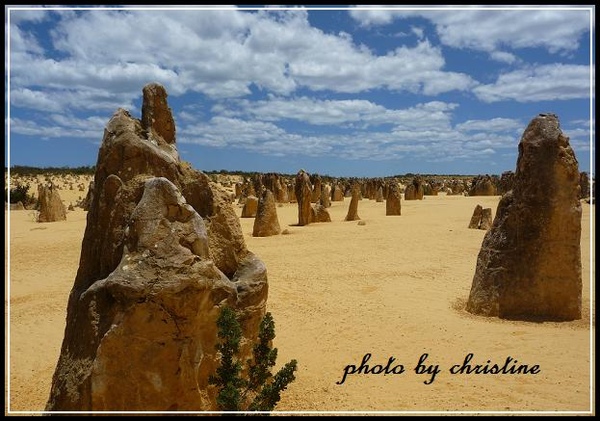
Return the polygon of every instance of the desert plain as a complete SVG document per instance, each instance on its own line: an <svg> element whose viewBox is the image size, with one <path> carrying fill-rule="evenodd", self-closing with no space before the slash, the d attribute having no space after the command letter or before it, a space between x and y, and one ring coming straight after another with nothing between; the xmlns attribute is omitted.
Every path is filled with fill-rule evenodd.
<svg viewBox="0 0 600 421"><path fill-rule="evenodd" d="M475 205L492 208L494 218L500 196L448 196L442 193L419 200L402 201L402 216L385 216L385 203L362 198L357 212L363 223L344 221L350 201L348 197L328 208L332 222L298 226L297 203L277 204L280 227L288 233L269 237L252 237L254 218L239 218L247 247L265 263L268 273L269 291L267 309L274 317L276 329L277 367L294 358L299 362L295 381L284 391L275 411L303 413L337 411L350 413L423 411L432 412L549 412L590 414L595 411L591 365L595 358L591 341L595 335L594 291L595 269L590 240L593 206L582 200L581 249L582 277L582 319L568 322L526 322L476 316L464 311L485 230L467 228ZM62 222L38 223L32 210L5 211L5 345L7 361L5 381L6 413L44 411L64 334L67 300L76 275L87 213L77 206ZM474 354L470 364L504 364L508 357L530 367L538 365L538 374L451 374L450 367L462 364L467 354ZM63 185L59 192L65 205L74 204L86 193ZM343 384L339 384L349 364L359 368L363 359L374 374L358 373L348 375ZM426 353L425 365L439 373L419 373L414 369ZM74 176L75 184L89 185L90 176ZM243 207L234 202L239 217Z"/></svg>

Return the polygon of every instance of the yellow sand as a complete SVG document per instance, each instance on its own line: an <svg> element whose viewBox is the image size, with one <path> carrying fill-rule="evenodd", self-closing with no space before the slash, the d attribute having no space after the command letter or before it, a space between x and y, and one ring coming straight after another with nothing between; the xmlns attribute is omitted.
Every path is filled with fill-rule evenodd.
<svg viewBox="0 0 600 421"><path fill-rule="evenodd" d="M297 378L282 395L277 411L590 411L590 205L583 203L582 230L583 320L561 323L538 323L509 321L470 315L464 311L484 231L467 228L475 206L492 207L494 217L499 197L470 197L438 195L419 201L402 201L402 216L385 216L385 203L362 199L357 212L366 225L344 221L350 201L334 202L329 210L333 222L297 227L297 204L278 205L279 224L290 234L263 238L251 237L254 218L240 218L248 247L266 263L269 282L268 310L273 314L276 326L275 346L279 349L277 367L293 358L298 360ZM75 278L87 213L77 208L62 222L36 224L31 210L10 212L10 323L6 328L6 339L10 328L10 366L9 398L11 411L41 411L46 403L63 336L68 295ZM540 374L502 375L449 374L450 366L461 364L468 353L474 354L471 364L504 363L508 356L527 366L539 365ZM347 364L359 366L366 353L371 354L368 366L386 365L393 356L389 371L399 364L405 365L403 374L350 374L342 385L338 385ZM414 368L423 354L428 354L426 365L439 365L440 372L428 386L431 375L415 373ZM59 192L67 205L86 193L64 189ZM235 208L241 216L241 205Z"/></svg>

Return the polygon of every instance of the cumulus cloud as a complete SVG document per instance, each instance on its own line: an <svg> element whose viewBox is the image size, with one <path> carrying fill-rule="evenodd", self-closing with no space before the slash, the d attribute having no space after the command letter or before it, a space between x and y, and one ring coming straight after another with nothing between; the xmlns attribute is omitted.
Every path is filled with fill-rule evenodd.
<svg viewBox="0 0 600 421"><path fill-rule="evenodd" d="M480 131L484 130L493 131L514 131L523 129L522 123L519 120L506 118L494 118L489 120L469 120L456 125L456 129L465 132Z"/></svg>
<svg viewBox="0 0 600 421"><path fill-rule="evenodd" d="M11 50L10 52L11 56L15 55L30 54L43 54L44 50L43 49L36 38L32 34L22 31L17 25L12 25L10 28L10 46Z"/></svg>
<svg viewBox="0 0 600 421"><path fill-rule="evenodd" d="M506 63L508 64L512 64L518 61L518 58L513 54L507 52L499 51L494 51L490 53L490 58L493 60Z"/></svg>
<svg viewBox="0 0 600 421"><path fill-rule="evenodd" d="M478 11L452 11L350 10L350 15L365 28L386 25L399 18L420 17L401 30L410 35L410 43L388 35L384 50L375 48L347 26L328 31L312 25L306 9L287 10L274 7L267 10L167 10L47 11L19 16L11 20L10 91L11 133L43 138L78 137L98 141L111 114L120 106L138 115L141 88L150 81L164 84L176 117L178 142L212 147L244 150L271 156L334 156L341 159L380 160L407 159L431 162L486 159L506 148L514 148L524 124L505 112L495 113L495 118L479 119L475 115L466 121L456 113L464 99L485 107L501 101L525 102L589 98L589 67L572 64L525 64L514 49L539 46L553 52L572 52L585 29L568 15L558 24L556 12L531 14L525 18L517 13L498 16ZM448 54L448 46L484 51L503 74L486 73L483 84L459 69L467 67ZM578 146L584 139L585 126L569 125ZM431 37L431 26L421 19L428 19L437 29L441 45ZM530 19L533 36L525 24ZM494 115L489 107L485 115Z"/></svg>
<svg viewBox="0 0 600 421"><path fill-rule="evenodd" d="M10 20L12 24L21 24L25 22L34 22L38 23L43 21L49 18L49 14L42 9L38 9L34 8L28 9L23 6L8 6L7 15Z"/></svg>
<svg viewBox="0 0 600 421"><path fill-rule="evenodd" d="M451 117L450 112L458 106L454 103L446 103L435 101L420 104L404 109L389 109L370 101L357 99L347 100L325 100L307 97L291 98L273 97L267 100L252 101L246 100L237 101L233 107L227 108L216 107L212 110L231 116L243 116L265 121L274 121L295 120L313 125L351 125L356 128L367 128L372 126L387 125L401 126L409 129L426 128L430 126L443 124L449 126Z"/></svg>
<svg viewBox="0 0 600 421"><path fill-rule="evenodd" d="M572 120L574 121L561 122L561 129L570 139L570 144L576 152L582 151L585 152L589 152L595 149L595 130L592 123L592 128L590 128L590 120Z"/></svg>
<svg viewBox="0 0 600 421"><path fill-rule="evenodd" d="M366 27L380 25L385 25L391 23L395 18L396 12L383 6L370 5L372 6L358 6L350 9L349 12L350 16L358 22L362 26Z"/></svg>
<svg viewBox="0 0 600 421"><path fill-rule="evenodd" d="M90 125L85 125L86 121L81 121L75 128L71 125L64 125L46 121L36 122L36 121L17 118L11 118L11 133L37 137L41 139L64 138L84 139L92 141L100 141L102 133L94 124Z"/></svg>
<svg viewBox="0 0 600 421"><path fill-rule="evenodd" d="M124 108L132 111L136 111L136 107L128 91L122 92L112 92L107 90L92 88L79 90L71 89L67 90L63 89L54 89L50 88L42 89L36 89L20 88L11 88L11 106L17 109L26 109L45 112L64 112L70 110L79 112L84 111L106 111L111 114L116 108ZM142 89L137 88L136 97Z"/></svg>
<svg viewBox="0 0 600 421"><path fill-rule="evenodd" d="M372 161L403 159L419 159L425 162L450 161L496 153L497 149L516 148L515 129L524 127L522 123L514 119L498 118L487 120L472 120L452 126L453 112L458 105L436 101L421 104L403 109L389 109L368 101L328 101L302 97L287 103L276 97L256 103L240 101L236 104L237 112L231 112L231 108L212 110L224 113L204 122L185 124L178 131L178 142L223 148L237 148L274 156L284 155L316 157L332 154L341 159L358 159ZM349 122L356 123L348 129L332 133L328 130L313 130L311 125L337 125ZM300 129L290 130L284 123L296 119L309 125ZM378 127L377 123L391 124L391 129ZM324 110L329 110L325 117L321 115Z"/></svg>
<svg viewBox="0 0 600 421"><path fill-rule="evenodd" d="M110 11L55 12L57 23L50 31L53 51L43 51L35 35L13 24L14 49L23 53L11 57L12 82L16 87L31 89L33 84L68 90L77 87L80 92L93 88L128 93L132 98L137 95L138 87L150 81L162 82L172 95L182 95L188 92L201 92L213 98L242 97L250 94L252 87L282 95L288 95L302 87L314 90L354 93L381 88L403 90L430 95L456 90L464 90L475 84L467 74L444 71L445 62L440 49L432 46L425 40L413 47L402 46L383 55L376 55L363 46L357 45L347 36L328 34L309 24L306 10L290 10L247 12L236 10L148 11Z"/></svg>
<svg viewBox="0 0 600 421"><path fill-rule="evenodd" d="M573 51L579 47L580 37L590 30L590 9L573 8L568 10L549 7L537 10L528 10L524 8L516 8L512 10L487 10L482 6L478 10L474 7L458 10L447 10L389 10L366 10L350 9L350 16L362 25L367 26L389 24L395 20L410 17L419 17L427 19L433 23L442 43L455 48L466 48L489 52L500 51L507 47L514 49L533 47L545 48L552 53L561 53Z"/></svg>
<svg viewBox="0 0 600 421"><path fill-rule="evenodd" d="M512 100L520 102L527 102L553 100L563 100L583 98L590 98L590 66L559 64L550 64L536 67L531 67L501 74L495 83L476 86L473 91L478 98L488 103L506 100Z"/></svg>

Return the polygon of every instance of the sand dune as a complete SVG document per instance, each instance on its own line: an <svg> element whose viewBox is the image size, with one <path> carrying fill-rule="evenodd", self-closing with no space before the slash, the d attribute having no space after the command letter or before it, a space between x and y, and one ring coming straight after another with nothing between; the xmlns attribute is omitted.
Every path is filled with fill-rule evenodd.
<svg viewBox="0 0 600 421"><path fill-rule="evenodd" d="M590 265L590 205L583 203L582 230L583 320L557 323L516 322L470 315L464 311L484 231L467 228L474 206L492 207L494 216L500 196L482 197L447 196L442 194L419 201L402 201L402 216L385 216L385 203L361 199L357 212L366 225L344 221L350 201L334 202L329 210L333 222L297 227L297 204L287 204L277 207L281 227L291 234L257 238L251 236L254 218L240 218L248 247L266 263L269 281L268 309L273 314L276 326L275 346L279 348L278 366L295 357L299 364L297 379L282 395L277 411L590 411L590 319ZM63 335L67 300L76 273L87 213L78 208L67 214L67 221L41 224L34 222L33 211L10 211L10 322L6 327L6 340L10 336L10 380L7 384L11 411L41 411L46 402ZM468 353L474 354L472 364L504 363L509 356L522 364L539 365L540 374L450 374L449 368L462 363ZM388 371L398 364L405 365L403 374L352 374L339 386L346 365L359 365L365 354L371 354L368 365L386 364L394 357ZM428 354L426 364L439 365L440 372L430 384L431 374L415 374L415 366L423 354ZM67 205L85 192L62 189L59 194ZM241 216L241 205L235 208Z"/></svg>

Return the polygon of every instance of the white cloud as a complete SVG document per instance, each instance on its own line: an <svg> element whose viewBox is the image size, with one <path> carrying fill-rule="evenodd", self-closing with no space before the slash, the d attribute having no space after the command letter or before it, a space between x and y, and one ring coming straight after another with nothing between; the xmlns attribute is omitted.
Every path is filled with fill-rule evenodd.
<svg viewBox="0 0 600 421"><path fill-rule="evenodd" d="M178 132L178 141L184 143L191 143L214 147L229 148L241 148L249 151L262 153L268 155L300 154L310 156L318 156L332 152L332 145L323 139L312 136L301 136L293 133L289 133L272 123L255 121L249 121L233 118L216 116L206 123L199 123L182 127Z"/></svg>
<svg viewBox="0 0 600 421"><path fill-rule="evenodd" d="M103 127L118 106L139 114L140 89L148 82L161 82L169 93L169 101L176 114L178 141L220 148L237 148L272 156L330 156L342 159L380 160L407 159L434 162L485 158L503 148L515 148L524 125L500 111L494 119L458 121L455 114L462 93L472 91L479 100L489 103L507 100L525 102L589 97L589 67L553 63L506 72L496 77L488 73L487 84L480 84L465 73L446 71L445 47L434 45L420 21L403 28L410 37L409 46L390 36L385 40L395 47L383 52L355 42L353 35L342 31L325 32L310 25L306 10L273 10L252 12L236 10L52 12L51 38L44 39L46 26L34 27L37 17L24 17L11 27L11 105L15 107L10 126L14 133L46 138L75 136L100 141ZM569 25L569 17L556 28L539 29L557 22L557 13L528 15L544 23L530 23L535 36L527 35L526 19L517 14L500 17L486 14L430 11L418 13L434 23L445 45L484 51L496 62L512 65L523 63L511 49L540 46L554 52L571 53L584 29L579 25ZM368 10L362 22L368 26L382 25L410 12ZM585 140L583 127L572 125L576 144ZM390 104L410 104L401 109ZM483 36L487 24L490 32Z"/></svg>
<svg viewBox="0 0 600 421"><path fill-rule="evenodd" d="M29 54L42 54L43 50L37 39L33 35L22 31L17 25L12 25L10 33L10 46L11 50L10 53L12 58L12 55Z"/></svg>
<svg viewBox="0 0 600 421"><path fill-rule="evenodd" d="M53 122L67 128L77 130L92 131L96 133L103 133L103 130L106 125L107 121L105 117L93 116L83 118L79 118L72 116L67 116L63 114L49 114L49 119Z"/></svg>
<svg viewBox="0 0 600 421"><path fill-rule="evenodd" d="M427 40L419 43L413 48L402 46L384 56L374 56L357 51L350 45L346 45L341 48L325 45L313 51L301 59L290 64L290 73L301 84L315 90L333 90L339 92L356 93L376 88L386 88L394 90L402 90L429 95L433 95L454 90L467 90L476 83L467 75L462 73L448 72L442 70L445 63L440 49L433 47Z"/></svg>
<svg viewBox="0 0 600 421"><path fill-rule="evenodd" d="M349 10L350 16L364 26L381 25L390 24L393 20L409 17L422 17L431 21L435 26L442 43L455 48L466 48L490 52L503 50L507 47L514 49L533 47L542 47L553 53L576 51L579 46L579 38L590 29L590 10L560 10L550 7L538 10L524 10L520 7L513 10L485 10L484 6L479 10L425 10L421 11L393 10Z"/></svg>
<svg viewBox="0 0 600 421"><path fill-rule="evenodd" d="M76 127L54 124L42 121L38 122L16 118L11 118L11 133L37 137L42 139L61 138L66 138L85 139L93 141L98 141L102 139L102 130L100 130L93 124L87 127L83 122Z"/></svg>
<svg viewBox="0 0 600 421"><path fill-rule="evenodd" d="M499 51L494 51L490 53L490 58L493 60L506 63L508 64L512 64L518 61L518 58L513 54L507 52Z"/></svg>
<svg viewBox="0 0 600 421"><path fill-rule="evenodd" d="M419 27L413 26L412 25L411 30L415 35L416 35L419 40L423 40L424 38L424 29Z"/></svg>
<svg viewBox="0 0 600 421"><path fill-rule="evenodd" d="M420 160L424 162L451 161L490 155L500 149L515 148L519 140L514 130L524 126L514 119L500 118L488 120L472 120L453 126L451 122L456 105L435 101L399 110L391 110L368 101L326 101L303 97L286 103L278 97L257 104L241 101L237 103L237 113L221 108L212 111L223 111L225 115L214 116L210 121L186 125L178 130L178 142L223 148L239 148L272 156L334 156L339 159L359 159L369 161L404 159ZM285 128L286 120L297 119L309 124L338 126L348 122L356 123L349 129L335 134L316 135L312 132L327 133L320 129L313 131L311 127L293 131ZM393 128L379 131L374 122L379 123L393 124ZM320 116L326 109L330 111L325 117Z"/></svg>
<svg viewBox="0 0 600 421"><path fill-rule="evenodd" d="M11 90L11 106L19 108L26 108L32 110L47 112L57 112L70 110L77 111L95 111L104 110L111 114L115 109L120 107L135 112L136 108L132 101L128 92L114 93L108 90L89 88L90 89L72 90L54 89L34 90L26 88L15 88ZM139 97L141 89L137 89L140 91L135 93Z"/></svg>
<svg viewBox="0 0 600 421"><path fill-rule="evenodd" d="M528 102L552 100L563 100L585 98L589 98L590 92L590 66L559 64L552 64L528 68L502 74L498 78L495 83L477 86L473 90L476 96L484 102L493 102L507 100L514 100L520 102Z"/></svg>
<svg viewBox="0 0 600 421"><path fill-rule="evenodd" d="M11 91L11 104L16 107L55 112L59 111L63 109L58 101L53 100L46 92L32 90L25 88L21 88L19 89L15 89Z"/></svg>
<svg viewBox="0 0 600 421"><path fill-rule="evenodd" d="M456 125L456 129L464 132L479 131L508 131L523 130L524 128L522 124L519 120L504 118L495 118L488 120L470 120Z"/></svg>
<svg viewBox="0 0 600 421"><path fill-rule="evenodd" d="M565 135L569 137L572 148L577 152L582 151L589 152L591 148L595 145L595 139L593 136L593 127L591 132L590 129L590 120L575 120L568 122L561 122L561 129Z"/></svg>
<svg viewBox="0 0 600 421"><path fill-rule="evenodd" d="M450 113L458 104L434 101L417 105L406 109L389 109L367 100L320 100L308 97L290 98L274 97L268 100L256 101L240 100L232 108L216 107L212 110L228 116L244 116L266 121L296 120L310 125L350 125L356 128L363 128L386 124L409 129L425 129L430 126L443 124L449 128L451 117Z"/></svg>
<svg viewBox="0 0 600 421"><path fill-rule="evenodd" d="M49 18L49 11L41 9L37 9L33 8L29 10L18 10L16 5L12 7L8 6L6 11L10 19L11 23L16 24L20 24L26 22L41 22ZM23 8L23 6L18 6L19 9Z"/></svg>
<svg viewBox="0 0 600 421"><path fill-rule="evenodd" d="M360 23L360 25L366 27L378 25L385 25L391 23L395 17L395 12L390 10L382 10L380 6L360 6L360 8L352 8L348 11L351 17Z"/></svg>
<svg viewBox="0 0 600 421"><path fill-rule="evenodd" d="M151 81L162 83L171 95L181 95L187 92L201 92L213 98L241 97L250 94L251 86L281 95L288 95L303 86L313 90L355 93L381 88L433 95L454 90L467 90L474 82L467 74L444 71L444 59L440 50L423 41L413 47L400 47L384 55L376 55L362 45L356 45L349 36L327 34L309 24L306 11L263 11L253 13L230 10L196 10L192 11L91 11L74 14L69 11L54 11L57 22L51 33L53 47L58 53L42 50L33 33L25 33L13 25L13 48L23 53L11 55L11 81L14 88L34 90L33 86L44 86L57 89L86 91L99 88L120 95L126 94L131 99L138 96L139 87Z"/></svg>

